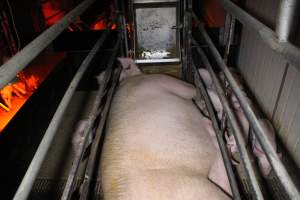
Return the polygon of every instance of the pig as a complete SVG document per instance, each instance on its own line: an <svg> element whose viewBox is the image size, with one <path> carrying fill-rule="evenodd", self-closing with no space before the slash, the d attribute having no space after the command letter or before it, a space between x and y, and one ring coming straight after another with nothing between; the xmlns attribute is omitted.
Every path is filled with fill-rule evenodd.
<svg viewBox="0 0 300 200"><path fill-rule="evenodd" d="M216 145L215 137L210 120L203 116L192 101L196 94L194 86L172 77L160 74L147 75L142 73L132 59L119 59L123 67L120 83L114 96L107 121L106 134L101 156L101 181L105 200L154 200L178 199L192 200L199 199L222 200L231 199L228 195L217 186L214 180L210 180L208 176L212 169L225 172L224 164L217 162L216 158L220 159L220 153ZM225 184L229 184L226 174ZM213 167L215 162L219 166Z"/></svg>
<svg viewBox="0 0 300 200"><path fill-rule="evenodd" d="M250 129L250 125L244 112L235 94L229 89L229 95L232 106L236 116L241 128L242 133L246 141L249 139L250 134L253 136L251 142L252 151L254 155L257 159L260 171L265 178L270 174L272 168L270 164L267 159L266 155L263 151L256 136L252 129ZM211 77L207 70L199 69L199 72L206 85L208 93L212 101L214 107L218 115L218 117L220 120L223 113L223 109L222 105L214 91L212 85ZM259 122L263 129L273 148L276 150L276 146L275 133L274 129L270 121L263 118L259 118ZM255 114L259 117L259 112L254 106L250 99L248 98L243 85L242 77L232 68L230 68L231 73L241 89L244 96L248 102ZM226 132L225 136L228 148L232 155L239 151L235 139L233 135L229 135L228 136ZM228 84L223 73L220 73L220 78L224 83ZM232 161L234 165L239 163L233 156ZM211 175L213 176L217 176L217 172ZM282 154L278 154L280 158ZM215 164L214 167L218 167Z"/></svg>

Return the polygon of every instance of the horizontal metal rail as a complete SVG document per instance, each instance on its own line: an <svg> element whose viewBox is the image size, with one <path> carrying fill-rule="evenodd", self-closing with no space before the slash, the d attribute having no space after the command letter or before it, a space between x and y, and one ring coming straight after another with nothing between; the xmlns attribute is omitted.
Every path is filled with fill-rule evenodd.
<svg viewBox="0 0 300 200"><path fill-rule="evenodd" d="M24 69L27 65L47 47L55 38L67 28L69 24L73 22L76 18L89 8L95 0L85 0L72 10L57 23L52 26L46 30L40 35L26 46L19 52L4 64L0 68L0 89L7 85L14 77L16 77L17 73Z"/></svg>
<svg viewBox="0 0 300 200"><path fill-rule="evenodd" d="M238 147L240 154L243 166L245 170L248 180L250 180L250 183L252 187L252 190L255 195L254 199L262 200L264 199L261 191L259 185L258 181L255 175L255 172L250 159L249 154L246 148L246 143L236 117L232 108L231 108L224 91L222 85L216 75L208 59L200 47L196 48L201 60L209 72L212 78L214 84L216 88L217 93L220 99L224 109L228 117L230 123L233 129L233 133L234 137L237 142ZM197 43L194 39L192 43L197 44Z"/></svg>
<svg viewBox="0 0 300 200"><path fill-rule="evenodd" d="M90 132L91 132L95 121L98 116L98 110L100 106L103 95L105 88L105 87L113 73L113 65L116 59L117 54L119 50L120 43L120 39L118 39L114 47L114 50L107 65L107 69L105 72L104 81L105 85L100 85L100 87L95 98L92 109L89 114L87 121L87 126L84 131L83 136L84 134L84 139L83 143L80 147L78 153L79 151L79 156L77 156L72 165L63 194L61 198L61 200L67 200L71 199L71 198L73 191L75 179L81 161L83 156L88 136Z"/></svg>
<svg viewBox="0 0 300 200"><path fill-rule="evenodd" d="M298 48L294 45L287 41L283 42L278 38L276 33L271 29L246 12L233 3L229 0L220 0L221 3L225 10L232 15L245 26L247 26L255 30L260 36L265 43L272 49L280 54L288 61L292 64L299 70L300 70L300 49Z"/></svg>
<svg viewBox="0 0 300 200"><path fill-rule="evenodd" d="M203 81L199 73L194 64L193 62L192 65L194 73L194 82L198 89L202 95L205 101L206 106L213 126L220 149L223 160L227 174L231 188L233 197L234 200L240 200L241 198L238 187L237 183L233 170L231 162L226 145L222 137L222 132L220 129L215 112L214 111L213 106L206 89L205 88ZM205 65L210 65L206 63L205 61ZM203 51L200 48L199 51Z"/></svg>
<svg viewBox="0 0 300 200"><path fill-rule="evenodd" d="M249 103L233 77L230 71L214 45L211 39L202 25L199 29L203 37L207 43L211 52L215 59L218 65L222 70L229 84L237 98L250 124L253 129L256 136L259 142L271 165L279 179L282 185L285 189L290 199L300 199L300 194L298 190L276 152L276 151L272 146L270 141L264 131Z"/></svg>
<svg viewBox="0 0 300 200"><path fill-rule="evenodd" d="M72 97L75 92L78 85L83 76L91 62L102 45L109 34L110 30L106 30L105 32L97 42L89 54L84 60L79 68L70 84L53 117L38 148L22 181L14 197L14 200L23 200L27 199L29 195L35 180L48 151L53 140L59 124L70 101Z"/></svg>

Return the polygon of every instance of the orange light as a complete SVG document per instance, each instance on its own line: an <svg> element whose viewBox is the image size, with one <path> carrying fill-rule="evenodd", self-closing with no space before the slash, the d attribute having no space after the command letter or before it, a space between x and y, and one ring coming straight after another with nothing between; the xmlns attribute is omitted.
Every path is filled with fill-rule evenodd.
<svg viewBox="0 0 300 200"><path fill-rule="evenodd" d="M6 126L11 120L14 116L30 97L39 86L46 78L59 62L65 57L65 53L55 53L53 54L45 55L41 55L33 64L29 66L22 72L18 74L19 81L18 81L7 86L0 91L1 96L4 102L0 102L0 134Z"/></svg>

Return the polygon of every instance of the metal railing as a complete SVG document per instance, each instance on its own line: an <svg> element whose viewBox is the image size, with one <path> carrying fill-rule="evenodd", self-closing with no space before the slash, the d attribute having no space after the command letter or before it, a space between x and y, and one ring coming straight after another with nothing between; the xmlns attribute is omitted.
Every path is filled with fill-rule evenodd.
<svg viewBox="0 0 300 200"><path fill-rule="evenodd" d="M67 28L69 24L73 22L76 18L89 8L96 0L85 0L72 10L57 23L53 25L41 34L26 46L19 52L4 64L0 68L0 89L7 85L10 81L16 77L17 73L24 69L33 59L37 56L60 34Z"/></svg>
<svg viewBox="0 0 300 200"><path fill-rule="evenodd" d="M279 179L283 187L286 191L290 199L300 199L300 195L298 190L280 159L275 150L272 146L260 123L258 123L258 119L255 114L242 92L238 85L218 51L203 26L199 26L199 30L207 44L209 49L213 56L216 62L223 72L228 82L234 93L237 97L246 116L250 124L253 129L255 134L267 157L275 173ZM249 174L249 177L258 197L263 197L259 194L257 181ZM240 141L235 137L237 141L239 147L243 146L242 140ZM232 124L232 118L233 119L227 111L228 117ZM247 171L248 173L252 171L250 165ZM195 20L198 21L195 15L193 15ZM224 105L224 111L228 110ZM248 162L248 157L244 161ZM211 74L213 79L214 74ZM224 103L223 99L220 101Z"/></svg>
<svg viewBox="0 0 300 200"><path fill-rule="evenodd" d="M216 138L219 145L224 164L227 174L232 192L233 199L238 200L242 199L241 198L239 191L238 185L236 179L232 166L230 157L225 143L223 139L221 128L218 123L216 114L215 114L213 106L207 91L205 87L202 79L199 73L194 64L193 62L192 64L194 75L194 82L201 95L202 95L206 105L210 118L212 122L212 125L215 131ZM204 65L207 66L211 67L210 64L204 54L200 48L201 47L197 47L197 49L201 55L200 54L201 60L202 60Z"/></svg>
<svg viewBox="0 0 300 200"><path fill-rule="evenodd" d="M288 9L282 9L284 10L283 14L277 19L281 22L279 23L278 21L279 27L277 27L278 35L271 29L243 10L229 0L220 0L221 3L225 10L232 15L245 26L249 27L255 30L260 36L265 43L272 49L280 54L288 61L292 64L300 71L300 49L286 40L288 36L290 28L290 22L282 21L287 19L291 20L292 13L286 14L290 11L294 12L295 3L288 4L293 6L292 8L286 7ZM291 0L284 0L287 1L293 1ZM282 29L284 31L278 31ZM286 18L287 14L289 16Z"/></svg>
<svg viewBox="0 0 300 200"><path fill-rule="evenodd" d="M29 195L35 180L48 151L55 136L55 134L65 112L65 111L71 100L73 95L75 92L79 83L87 69L90 64L102 45L109 34L110 30L106 30L106 31L96 43L93 48L88 55L84 60L79 68L76 73L64 95L64 96L59 105L52 119L36 152L16 193L13 200L23 200L27 199Z"/></svg>

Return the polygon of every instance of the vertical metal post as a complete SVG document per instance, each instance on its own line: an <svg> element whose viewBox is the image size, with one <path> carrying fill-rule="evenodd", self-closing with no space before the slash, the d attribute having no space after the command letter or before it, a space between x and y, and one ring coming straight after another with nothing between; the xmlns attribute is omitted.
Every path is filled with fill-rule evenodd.
<svg viewBox="0 0 300 200"><path fill-rule="evenodd" d="M229 32L228 37L226 43L224 55L224 62L227 63L228 63L228 59L230 52L231 45L234 37L235 23L235 19L232 15L228 14L227 13L227 17L231 18L230 19Z"/></svg>
<svg viewBox="0 0 300 200"><path fill-rule="evenodd" d="M290 32L292 27L293 22L293 18L295 15L295 13L297 5L297 0L281 0L280 3L277 19L276 30L277 35L280 42L287 42L289 37Z"/></svg>
<svg viewBox="0 0 300 200"><path fill-rule="evenodd" d="M122 25L122 30L124 35L123 36L125 52L125 57L129 56L128 55L128 43L127 28L125 13L125 9L124 2L125 1L121 0L120 8L122 13L121 12L122 23L121 21Z"/></svg>

